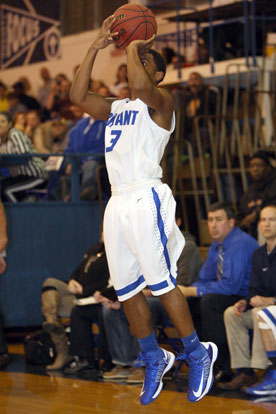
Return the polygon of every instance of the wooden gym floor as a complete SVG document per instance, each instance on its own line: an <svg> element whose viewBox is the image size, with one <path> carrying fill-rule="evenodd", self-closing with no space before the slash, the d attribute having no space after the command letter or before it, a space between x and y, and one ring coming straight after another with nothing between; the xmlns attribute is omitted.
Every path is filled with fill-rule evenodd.
<svg viewBox="0 0 276 414"><path fill-rule="evenodd" d="M197 403L189 403L186 398L187 380L187 374L182 372L178 381L172 380L166 381L163 391L155 402L147 406L141 406L139 402L140 386L128 386L123 383L113 382L94 381L90 379L81 379L64 377L61 373L47 375L44 368L25 364L22 345L10 345L9 349L13 357L13 361L7 368L0 372L0 414L82 414L91 413L114 414L145 414L173 414L177 413L194 414L211 414L215 413L230 414L257 414L270 413L276 414L276 397L266 401L253 399L240 392L234 393L225 393L213 387L210 394Z"/></svg>

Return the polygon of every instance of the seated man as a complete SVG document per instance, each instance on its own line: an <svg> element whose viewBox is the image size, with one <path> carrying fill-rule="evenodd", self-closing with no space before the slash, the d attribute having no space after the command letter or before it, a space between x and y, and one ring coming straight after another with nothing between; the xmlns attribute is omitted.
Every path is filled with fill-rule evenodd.
<svg viewBox="0 0 276 414"><path fill-rule="evenodd" d="M73 308L71 314L71 328L69 353L74 359L69 367L65 368L64 373L71 375L81 374L83 376L87 375L93 378L101 375L101 371L109 371L113 366L109 351L102 318L102 304L105 302L111 302L117 298L115 291L112 287L108 287L99 291L95 290L100 286L99 280L94 280L94 294L85 300L79 299ZM95 336L92 329L92 323L96 323L99 327L99 333L97 343L97 359L95 351ZM104 360L101 366L98 365L101 360Z"/></svg>
<svg viewBox="0 0 276 414"><path fill-rule="evenodd" d="M276 204L276 168L273 168L267 153L263 151L259 151L251 157L249 165L249 172L252 183L246 192L241 196L237 217L239 227L256 238L258 237L257 230L257 225L258 223L260 210L265 206L269 204Z"/></svg>
<svg viewBox="0 0 276 414"><path fill-rule="evenodd" d="M258 248L258 244L256 240L239 229L235 224L235 213L232 207L224 203L218 202L210 206L208 210L208 227L211 236L214 240L210 247L207 258L200 272L198 281L194 283L189 287L179 286L183 294L187 297L195 326L200 335L201 340L206 341L213 341L217 344L219 351L216 367L218 370L216 377L217 380L222 377L227 380L232 377L232 372L230 368L230 359L223 318L223 314L226 308L232 305L239 300L246 296L251 272L251 261L253 252Z"/></svg>
<svg viewBox="0 0 276 414"><path fill-rule="evenodd" d="M259 328L258 314L261 309L267 306L275 303L276 289L276 282L275 278L276 264L276 206L271 205L263 208L260 214L260 229L265 239L266 244L255 251L252 260L252 270L248 294L246 298L239 301L225 311L224 317L227 336L231 357L231 367L236 370L236 375L232 381L218 384L219 387L226 390L233 390L240 389L244 386L252 385L256 381L256 377L253 368L260 369L265 369L268 365L268 360L264 350ZM253 330L252 350L250 350L250 335L249 330Z"/></svg>
<svg viewBox="0 0 276 414"><path fill-rule="evenodd" d="M103 315L106 334L108 341L108 346L112 357L112 361L115 365L114 370L104 373L103 377L106 379L123 379L127 378L127 383L136 383L143 382L144 378L144 373L137 369L133 370L132 366L140 351L138 342L134 335L131 334L128 321L126 317L122 306L118 303L105 306L103 310ZM185 231L184 233L186 244L177 263L178 267L177 284L186 286L194 282L198 279L199 272L203 262L199 251L192 235ZM150 290L144 288L143 292L147 298L152 317L153 326L166 325L171 321L165 309L158 299L151 296ZM175 220L180 227L181 221L179 217Z"/></svg>
<svg viewBox="0 0 276 414"><path fill-rule="evenodd" d="M103 242L93 246L87 251L78 267L73 271L68 284L58 279L49 278L44 281L42 289L42 313L45 319L43 326L44 329L51 334L51 338L55 344L57 352L57 357L53 364L47 367L48 370L59 370L63 368L70 359L68 352L69 348L68 341L63 325L62 325L60 317L70 317L72 310L75 305L75 298L85 298L91 296L95 291L103 289L107 286L109 278L109 272ZM103 236L101 232L101 241Z"/></svg>

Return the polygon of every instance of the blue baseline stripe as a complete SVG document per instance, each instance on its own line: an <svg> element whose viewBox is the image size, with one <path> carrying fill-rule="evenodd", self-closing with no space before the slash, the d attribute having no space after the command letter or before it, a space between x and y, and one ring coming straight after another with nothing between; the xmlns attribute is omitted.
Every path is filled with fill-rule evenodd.
<svg viewBox="0 0 276 414"><path fill-rule="evenodd" d="M158 195L154 188L152 188L153 198L156 206L157 214L157 221L160 234L162 243L164 248L164 254L168 269L170 271L171 268L169 256L166 244L168 240L164 229L164 223L161 214L160 210L161 206L161 203Z"/></svg>
<svg viewBox="0 0 276 414"><path fill-rule="evenodd" d="M140 285L144 282L146 282L142 274L138 279L138 280L121 289L117 290L116 291L117 295L120 296L121 296L130 292L134 290Z"/></svg>
<svg viewBox="0 0 276 414"><path fill-rule="evenodd" d="M274 324L276 327L276 320L272 314L270 313L268 309L263 309L263 311L271 320Z"/></svg>

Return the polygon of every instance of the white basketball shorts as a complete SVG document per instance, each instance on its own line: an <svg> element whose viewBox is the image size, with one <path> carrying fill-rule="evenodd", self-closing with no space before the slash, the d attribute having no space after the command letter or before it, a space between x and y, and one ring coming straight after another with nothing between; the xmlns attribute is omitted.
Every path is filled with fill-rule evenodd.
<svg viewBox="0 0 276 414"><path fill-rule="evenodd" d="M177 261L183 249L185 242L184 237L175 222L175 210L176 204L170 188L159 180L154 180L150 182L112 188L112 196L107 205L104 218L104 240L111 279L119 300L123 301L129 299L147 286L155 296L161 295L173 289L176 285L177 269Z"/></svg>

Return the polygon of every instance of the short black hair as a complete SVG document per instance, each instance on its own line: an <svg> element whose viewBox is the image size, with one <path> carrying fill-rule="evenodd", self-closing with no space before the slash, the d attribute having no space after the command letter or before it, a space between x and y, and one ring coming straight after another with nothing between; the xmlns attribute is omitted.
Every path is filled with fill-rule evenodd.
<svg viewBox="0 0 276 414"><path fill-rule="evenodd" d="M255 154L251 156L249 161L251 161L253 159L258 158L263 160L268 166L272 167L272 165L270 160L270 156L267 152L263 151L259 150L261 151L256 152Z"/></svg>
<svg viewBox="0 0 276 414"><path fill-rule="evenodd" d="M226 214L228 219L234 219L236 218L236 214L234 209L232 205L228 203L222 202L217 202L212 204L211 204L208 209L208 212L214 212L222 209L223 210L224 210Z"/></svg>
<svg viewBox="0 0 276 414"><path fill-rule="evenodd" d="M163 76L161 80L158 81L158 83L162 81L164 79L166 72L166 65L165 61L163 57L160 53L153 49L150 49L149 52L153 57L153 58L157 71L163 72Z"/></svg>

